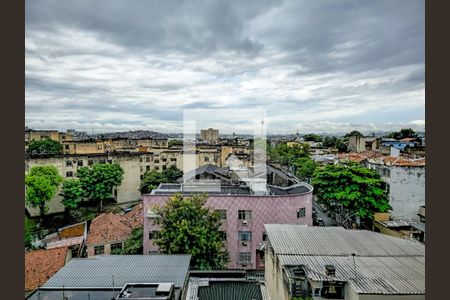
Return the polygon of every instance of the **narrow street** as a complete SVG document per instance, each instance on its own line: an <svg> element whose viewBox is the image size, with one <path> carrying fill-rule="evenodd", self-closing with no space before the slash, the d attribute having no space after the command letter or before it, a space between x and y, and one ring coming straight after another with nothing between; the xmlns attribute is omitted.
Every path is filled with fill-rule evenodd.
<svg viewBox="0 0 450 300"><path fill-rule="evenodd" d="M317 215L317 217L322 218L324 222L324 226L336 226L336 221L332 218L328 217L327 212L322 210L321 206L316 203L316 196L314 196L313 203L313 207L315 208Z"/></svg>

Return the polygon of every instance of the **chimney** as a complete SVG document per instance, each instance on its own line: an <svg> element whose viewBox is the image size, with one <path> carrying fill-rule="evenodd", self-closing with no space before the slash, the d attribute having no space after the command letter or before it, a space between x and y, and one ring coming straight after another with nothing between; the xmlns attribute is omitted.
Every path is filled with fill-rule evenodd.
<svg viewBox="0 0 450 300"><path fill-rule="evenodd" d="M326 275L329 276L334 277L335 275L335 267L332 265L327 265L325 266L326 270Z"/></svg>

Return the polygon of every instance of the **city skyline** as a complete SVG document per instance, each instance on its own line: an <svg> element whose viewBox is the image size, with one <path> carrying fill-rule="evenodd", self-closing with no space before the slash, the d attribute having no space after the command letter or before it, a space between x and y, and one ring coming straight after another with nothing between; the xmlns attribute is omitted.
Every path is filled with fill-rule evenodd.
<svg viewBox="0 0 450 300"><path fill-rule="evenodd" d="M268 134L343 132L358 130L365 132L397 130L410 127L417 131L423 131L425 126L424 59L424 1L339 1L248 1L240 4L228 1L153 2L137 1L130 2L74 1L40 1L26 2L26 91L26 125L36 129L75 129L87 131L106 132L136 130L151 130L163 133L182 132L183 109L262 108L267 110L267 130ZM222 133L245 132L245 124L231 121L227 123L211 123L203 127L226 128Z"/></svg>

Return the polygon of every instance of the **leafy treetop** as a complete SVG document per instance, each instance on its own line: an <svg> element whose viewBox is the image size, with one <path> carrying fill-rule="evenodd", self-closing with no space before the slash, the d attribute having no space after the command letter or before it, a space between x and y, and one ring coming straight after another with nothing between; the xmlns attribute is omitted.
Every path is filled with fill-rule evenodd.
<svg viewBox="0 0 450 300"><path fill-rule="evenodd" d="M80 181L79 179L66 179L63 183L60 195L63 197L62 202L65 207L70 210L70 209L74 209L78 208L79 204L83 199L85 194Z"/></svg>
<svg viewBox="0 0 450 300"><path fill-rule="evenodd" d="M103 201L111 198L112 196L113 188L119 186L123 179L124 172L120 165L116 163L111 164L97 164L90 168L88 167L81 167L78 171L77 175L79 178L81 186L85 193L86 198L100 203L100 211L103 211Z"/></svg>
<svg viewBox="0 0 450 300"><path fill-rule="evenodd" d="M384 183L375 171L353 163L348 164L328 165L322 168L317 168L313 175L312 183L320 201L332 211L339 213L341 208L347 210L349 214L355 214L361 218L372 219L374 212L386 212L391 208L388 201Z"/></svg>
<svg viewBox="0 0 450 300"><path fill-rule="evenodd" d="M176 194L168 200L164 206L155 206L154 210L159 216L155 221L161 228L155 241L163 253L172 254L192 254L191 264L200 269L206 269L221 268L225 266L228 261L228 254L224 249L224 243L223 234L219 229L221 225L220 214L217 212L204 207L207 200L207 196L198 194L183 198L181 194Z"/></svg>
<svg viewBox="0 0 450 300"><path fill-rule="evenodd" d="M47 139L35 140L31 141L28 146L28 153L33 154L47 154L52 155L61 154L63 149L63 148L60 142L53 140L49 138L45 138Z"/></svg>
<svg viewBox="0 0 450 300"><path fill-rule="evenodd" d="M160 183L175 183L177 179L182 178L183 172L173 165L161 172L154 170L146 172L142 181L141 184L140 190L142 194L149 193L154 189L156 189Z"/></svg>

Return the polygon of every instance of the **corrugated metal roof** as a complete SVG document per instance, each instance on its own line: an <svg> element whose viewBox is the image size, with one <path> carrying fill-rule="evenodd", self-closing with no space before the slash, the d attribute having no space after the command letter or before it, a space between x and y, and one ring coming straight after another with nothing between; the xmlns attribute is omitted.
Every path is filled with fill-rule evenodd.
<svg viewBox="0 0 450 300"><path fill-rule="evenodd" d="M315 256L293 255L279 255L280 263L284 265L296 265L303 264L308 278L315 281L328 281L334 279L325 274L325 265L332 265L336 268L334 280L339 281L345 281L349 282L357 293L364 294L425 294L425 257L421 256L417 257L361 257L355 256L355 262L352 256Z"/></svg>
<svg viewBox="0 0 450 300"><path fill-rule="evenodd" d="M375 232L364 230L347 230L341 227L308 227L304 225L278 224L265 225L266 230L271 244L276 254L293 254L314 255L337 256L347 256L353 253L359 256L420 256L425 255L425 249L424 245L418 242L381 234Z"/></svg>
<svg viewBox="0 0 450 300"><path fill-rule="evenodd" d="M171 282L175 283L175 287L182 287L186 279L190 261L191 255L106 255L104 256L97 256L90 258L76 258L71 260L59 271L45 283L43 287L88 288L101 287L105 288L122 287L127 283L158 283Z"/></svg>
<svg viewBox="0 0 450 300"><path fill-rule="evenodd" d="M336 269L334 280L349 282L356 293L364 294L425 294L425 248L423 244L415 241L403 239L365 230L348 230L341 227L310 227L302 225L276 224L264 225L269 241L282 265L304 265L306 273L308 278L315 281L328 281L334 279L326 275L325 265L333 265Z"/></svg>

